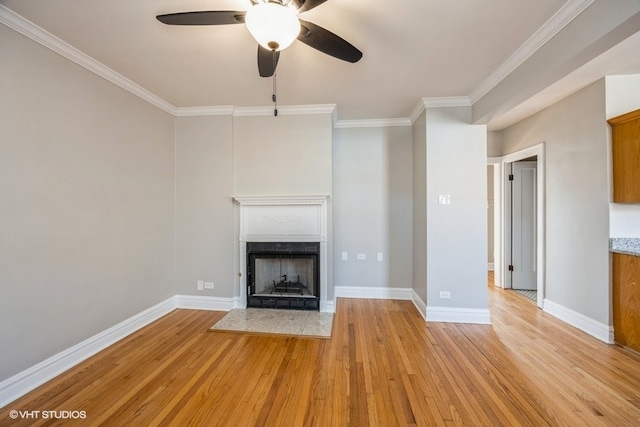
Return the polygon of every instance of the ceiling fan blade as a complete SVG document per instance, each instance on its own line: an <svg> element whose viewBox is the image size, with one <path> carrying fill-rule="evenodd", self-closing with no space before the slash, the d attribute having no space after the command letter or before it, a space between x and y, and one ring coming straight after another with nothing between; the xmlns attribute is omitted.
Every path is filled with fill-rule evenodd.
<svg viewBox="0 0 640 427"><path fill-rule="evenodd" d="M301 13L312 9L322 4L328 0L292 0L292 4L299 14L300 13Z"/></svg>
<svg viewBox="0 0 640 427"><path fill-rule="evenodd" d="M358 61L362 58L362 52L345 40L331 32L317 25L306 21L300 20L301 30L297 39L311 47L336 58L349 62L354 63Z"/></svg>
<svg viewBox="0 0 640 427"><path fill-rule="evenodd" d="M271 77L275 72L279 58L281 52L277 51L275 53L275 62L274 59L274 52L265 48L260 45L258 45L257 57L259 73L261 77Z"/></svg>
<svg viewBox="0 0 640 427"><path fill-rule="evenodd" d="M164 24L173 25L224 25L245 23L246 11L195 11L193 12L184 12L159 15L155 17Z"/></svg>

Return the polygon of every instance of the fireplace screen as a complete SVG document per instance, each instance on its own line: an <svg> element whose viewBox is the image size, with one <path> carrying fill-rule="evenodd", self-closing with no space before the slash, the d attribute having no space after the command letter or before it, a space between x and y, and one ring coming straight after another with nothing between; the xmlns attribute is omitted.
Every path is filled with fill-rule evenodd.
<svg viewBox="0 0 640 427"><path fill-rule="evenodd" d="M259 243L249 242L247 246L247 277L248 281L247 303L248 307L260 307L305 309L314 310L319 309L319 243L315 242L267 243Z"/></svg>
<svg viewBox="0 0 640 427"><path fill-rule="evenodd" d="M257 258L255 261L255 291L254 295L267 295L290 296L315 297L314 269L314 265L313 259L307 258L290 258L285 256L276 258Z"/></svg>

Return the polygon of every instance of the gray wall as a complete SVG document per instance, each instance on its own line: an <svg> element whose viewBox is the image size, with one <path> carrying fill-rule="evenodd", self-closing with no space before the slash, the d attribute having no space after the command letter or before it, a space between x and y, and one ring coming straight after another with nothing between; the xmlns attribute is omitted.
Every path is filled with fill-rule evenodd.
<svg viewBox="0 0 640 427"><path fill-rule="evenodd" d="M569 97L503 131L504 155L544 142L545 146L545 261L546 267L545 298L604 324L610 324L609 295L609 207L608 128L605 115L605 88L603 79Z"/></svg>
<svg viewBox="0 0 640 427"><path fill-rule="evenodd" d="M471 113L469 106L449 108L429 108L419 116L413 125L413 231L414 235L413 252L413 289L428 307L488 310L487 281L487 204L486 165L487 134L485 125L470 125ZM450 196L451 204L439 205L440 194ZM439 299L439 291L449 291L451 299Z"/></svg>
<svg viewBox="0 0 640 427"><path fill-rule="evenodd" d="M494 217L495 211L494 176L494 165L488 165L487 168L487 232L488 230L487 260L488 264L494 264Z"/></svg>
<svg viewBox="0 0 640 427"><path fill-rule="evenodd" d="M332 114L326 114L263 116L243 116L234 118L233 142L234 146L233 164L234 168L234 195L328 195L327 208L327 248L328 256L327 299L332 300L334 296L332 231L333 227L332 204L332 145L333 131Z"/></svg>
<svg viewBox="0 0 640 427"><path fill-rule="evenodd" d="M176 121L176 294L210 296L232 298L237 289L237 272L234 267L237 239L234 229L234 205L231 197L234 192L233 177L233 116L207 116L203 117L178 117ZM196 280L212 281L216 287L212 290L196 291Z"/></svg>
<svg viewBox="0 0 640 427"><path fill-rule="evenodd" d="M174 158L173 117L12 30L0 25L0 193L0 381L5 379L122 321L172 296L174 271Z"/></svg>
<svg viewBox="0 0 640 427"><path fill-rule="evenodd" d="M397 287L405 288L412 287L412 138L411 126L397 127L344 128L336 129L334 135L333 161L334 273L335 286ZM366 260L357 260L357 253L366 254ZM348 260L342 260L342 252L347 252ZM382 261L377 260L377 253L382 253Z"/></svg>
<svg viewBox="0 0 640 427"><path fill-rule="evenodd" d="M232 199L232 195L278 195L319 194L332 195L332 128L331 115L327 114L264 116L222 116L180 117L176 119L176 293L181 294L228 298L239 296L238 265L239 251L236 220L237 210ZM196 280L212 281L216 285L213 290L196 291ZM329 299L334 294L329 276Z"/></svg>
<svg viewBox="0 0 640 427"><path fill-rule="evenodd" d="M413 290L423 302L427 303L427 210L427 159L426 136L426 112L423 112L416 120L412 127L412 143L413 205L413 216L412 220L413 238L412 250L413 258L413 282L412 286Z"/></svg>
<svg viewBox="0 0 640 427"><path fill-rule="evenodd" d="M332 129L331 114L316 114L312 115L249 116L234 117L234 147L235 195L276 195L319 194L330 195L332 190Z"/></svg>
<svg viewBox="0 0 640 427"><path fill-rule="evenodd" d="M487 157L500 157L503 151L502 142L502 131L487 131Z"/></svg>
<svg viewBox="0 0 640 427"><path fill-rule="evenodd" d="M429 108L426 112L426 178L427 208L426 212L427 228L427 306L478 309L488 310L487 279L487 221L486 202L487 198L486 169L487 132L485 125L471 125L471 109L467 107L450 108ZM440 194L448 194L451 198L451 205L439 205ZM439 299L439 291L451 291L451 299Z"/></svg>

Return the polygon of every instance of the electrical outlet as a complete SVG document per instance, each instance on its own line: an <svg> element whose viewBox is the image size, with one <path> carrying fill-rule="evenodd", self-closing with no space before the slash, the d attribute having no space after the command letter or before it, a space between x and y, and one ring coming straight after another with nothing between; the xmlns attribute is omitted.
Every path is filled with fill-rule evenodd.
<svg viewBox="0 0 640 427"><path fill-rule="evenodd" d="M348 259L348 252L344 251L343 251L341 255L342 255L342 259L343 261L347 261Z"/></svg>
<svg viewBox="0 0 640 427"><path fill-rule="evenodd" d="M214 282L204 282L204 289L210 289L208 290L214 289Z"/></svg>
<svg viewBox="0 0 640 427"><path fill-rule="evenodd" d="M357 255L357 259L360 260L366 260L366 254L360 253L358 254Z"/></svg>
<svg viewBox="0 0 640 427"><path fill-rule="evenodd" d="M440 291L439 294L439 298L442 299L450 299L451 297L451 293L448 291Z"/></svg>
<svg viewBox="0 0 640 427"><path fill-rule="evenodd" d="M203 290L204 288L204 281L202 280L197 280L197 290Z"/></svg>
<svg viewBox="0 0 640 427"><path fill-rule="evenodd" d="M451 198L450 194L440 194L439 196L439 200L438 204L441 205L450 205L451 203Z"/></svg>
<svg viewBox="0 0 640 427"><path fill-rule="evenodd" d="M382 252L378 252L377 255L377 261L382 262L384 258Z"/></svg>

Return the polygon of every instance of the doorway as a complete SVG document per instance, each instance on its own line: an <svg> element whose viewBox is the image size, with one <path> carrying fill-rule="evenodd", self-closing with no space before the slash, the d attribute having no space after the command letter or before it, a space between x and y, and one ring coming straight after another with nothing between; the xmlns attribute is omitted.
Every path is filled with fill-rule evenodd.
<svg viewBox="0 0 640 427"><path fill-rule="evenodd" d="M507 231L510 237L507 247L508 257L508 273L506 277L507 286L513 290L524 291L523 295L529 297L534 296L533 300L537 301L537 295L533 294L537 289L536 236L536 192L537 156L505 164L508 174L507 173L506 190L506 214L508 218Z"/></svg>
<svg viewBox="0 0 640 427"><path fill-rule="evenodd" d="M494 188L496 203L495 216L494 241L495 257L494 262L495 285L507 289L536 290L535 300L538 307L543 309L544 295L544 241L544 143L532 147L501 157L489 158L487 163L494 166ZM520 175L520 180L513 189L509 179L510 175ZM512 213L514 206L517 212ZM511 203L515 200L515 206ZM515 224L511 221L515 219Z"/></svg>

